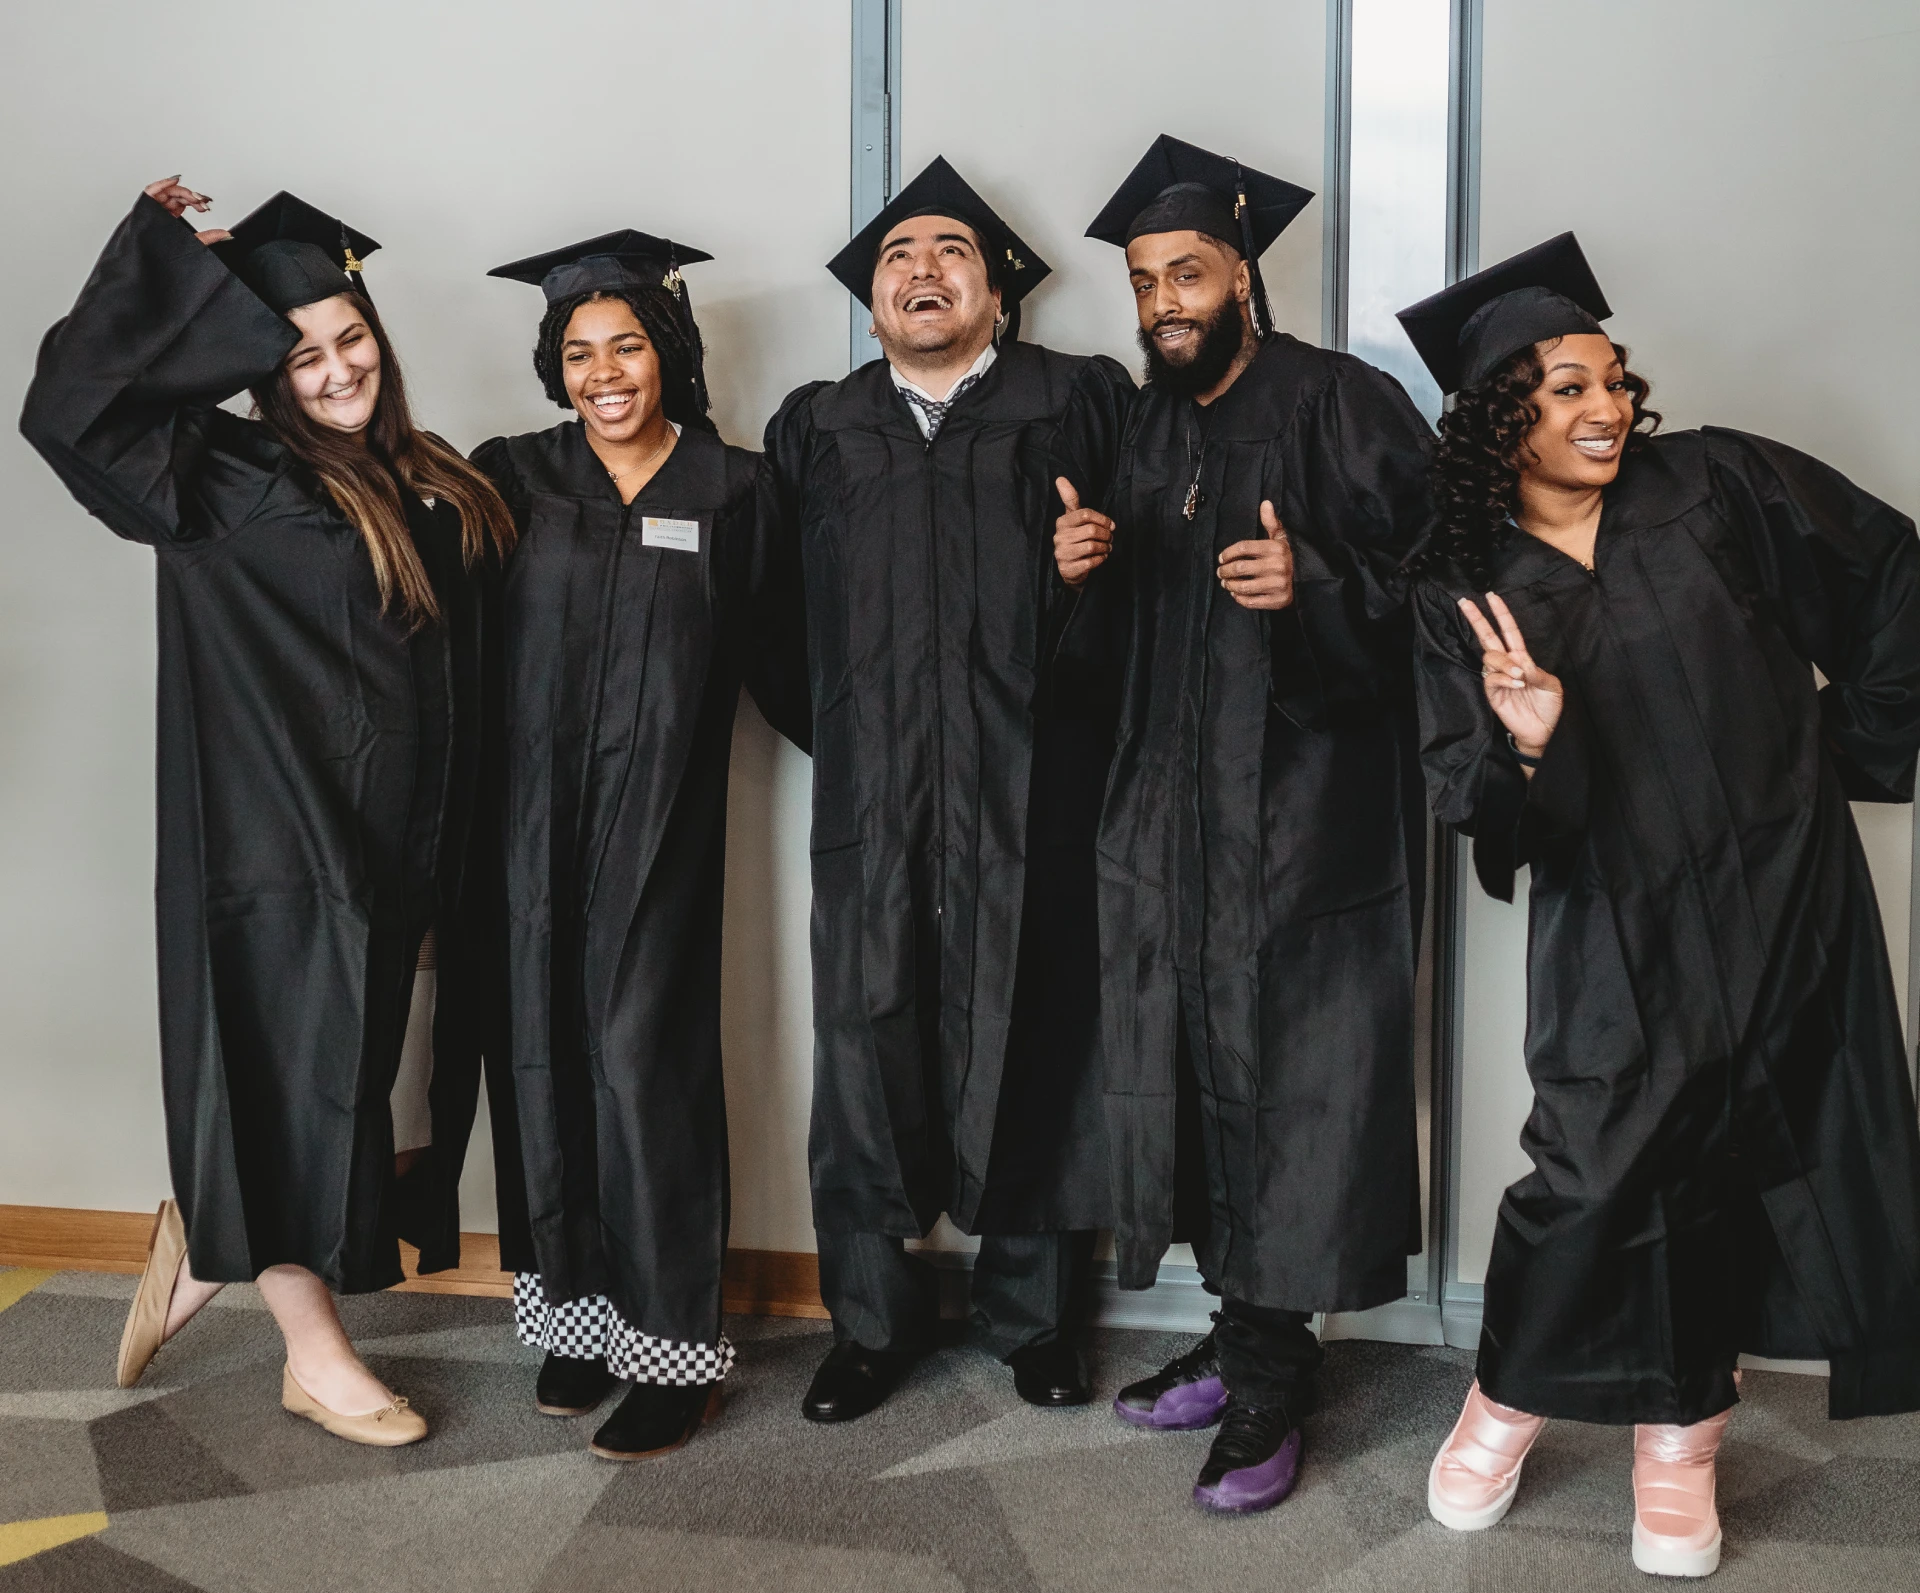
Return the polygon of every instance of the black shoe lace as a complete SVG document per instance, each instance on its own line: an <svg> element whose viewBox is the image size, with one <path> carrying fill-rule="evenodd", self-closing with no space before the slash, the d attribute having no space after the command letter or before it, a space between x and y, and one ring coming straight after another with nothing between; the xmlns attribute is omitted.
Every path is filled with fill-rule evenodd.
<svg viewBox="0 0 1920 1593"><path fill-rule="evenodd" d="M1245 1404L1236 1399L1229 1403L1208 1458L1208 1470L1224 1472L1257 1465L1269 1459L1279 1448L1293 1424L1284 1406L1264 1407Z"/></svg>
<svg viewBox="0 0 1920 1593"><path fill-rule="evenodd" d="M1160 1374L1162 1379L1172 1383L1192 1382L1214 1374L1217 1368L1214 1332L1210 1332L1191 1350L1167 1363Z"/></svg>

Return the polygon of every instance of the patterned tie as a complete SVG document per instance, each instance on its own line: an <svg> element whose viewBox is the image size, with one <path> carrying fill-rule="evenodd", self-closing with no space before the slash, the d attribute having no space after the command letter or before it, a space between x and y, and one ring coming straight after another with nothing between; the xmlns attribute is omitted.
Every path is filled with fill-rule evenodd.
<svg viewBox="0 0 1920 1593"><path fill-rule="evenodd" d="M945 400L933 400L910 388L900 387L899 392L924 416L929 443L936 436L953 405L982 378L980 373L967 376L952 389Z"/></svg>

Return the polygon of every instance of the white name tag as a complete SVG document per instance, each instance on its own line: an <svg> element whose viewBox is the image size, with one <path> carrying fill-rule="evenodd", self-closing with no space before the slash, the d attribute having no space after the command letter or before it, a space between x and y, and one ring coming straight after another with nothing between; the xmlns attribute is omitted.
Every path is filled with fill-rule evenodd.
<svg viewBox="0 0 1920 1593"><path fill-rule="evenodd" d="M699 522L695 520L674 519L646 516L643 518L642 535L643 546L682 551L699 552Z"/></svg>

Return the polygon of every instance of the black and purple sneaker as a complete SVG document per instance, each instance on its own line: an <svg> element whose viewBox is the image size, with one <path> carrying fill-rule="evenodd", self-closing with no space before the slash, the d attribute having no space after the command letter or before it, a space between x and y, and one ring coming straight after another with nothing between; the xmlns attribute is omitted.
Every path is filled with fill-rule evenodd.
<svg viewBox="0 0 1920 1593"><path fill-rule="evenodd" d="M1219 1419L1229 1400L1220 1373L1211 1331L1194 1349L1168 1363L1158 1374L1123 1387L1113 1404L1115 1414L1132 1425L1166 1431L1187 1431L1207 1428Z"/></svg>
<svg viewBox="0 0 1920 1593"><path fill-rule="evenodd" d="M1272 1508L1290 1493L1297 1478L1302 1450L1302 1434L1283 1407L1256 1407L1234 1399L1229 1402L1221 1426L1193 1490L1194 1502L1203 1508L1221 1513L1250 1513Z"/></svg>

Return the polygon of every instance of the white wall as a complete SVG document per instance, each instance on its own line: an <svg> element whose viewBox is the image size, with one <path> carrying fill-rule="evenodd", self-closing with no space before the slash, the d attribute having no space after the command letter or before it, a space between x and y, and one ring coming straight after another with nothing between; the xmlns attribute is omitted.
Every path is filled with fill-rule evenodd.
<svg viewBox="0 0 1920 1593"><path fill-rule="evenodd" d="M0 395L17 405L42 331L69 305L100 246L145 182L177 171L219 201L209 224L230 223L281 186L336 211L383 242L367 273L405 361L421 420L462 446L561 418L539 393L527 358L542 303L534 289L484 278L487 266L622 225L671 234L718 257L688 273L708 342L717 418L728 440L756 447L766 416L800 380L845 372L845 298L821 266L846 238L850 21L845 1L548 0L544 5L353 0L299 12L230 0L158 6L72 0L57 7L9 7L0 57L0 146L13 150L14 244L1 257ZM152 935L152 557L86 518L9 426L0 444L7 555L0 574L0 1202L124 1209L150 1206L168 1189L159 1101ZM807 764L747 710L737 732L725 992L737 1244L810 1248L803 1163L811 1042L805 952ZM485 1173L472 1180L468 1226L491 1224Z"/></svg>
<svg viewBox="0 0 1920 1593"><path fill-rule="evenodd" d="M1600 12L1527 0L1487 0L1480 259L1486 265L1567 228L1576 230L1616 313L1608 329L1630 347L1670 428L1711 423L1768 434L1820 456L1910 514L1920 509L1920 448L1914 447L1909 387L1920 357L1913 260L1920 257L1920 19L1912 0L1689 0L1618 0ZM1528 1169L1515 1140L1530 1099L1522 1066L1525 908L1495 905L1469 885L1459 1276L1481 1280L1500 1189ZM1906 997L1912 809L1856 807L1878 888L1903 1009Z"/></svg>
<svg viewBox="0 0 1920 1593"><path fill-rule="evenodd" d="M1146 0L970 0L964 28L927 0L905 0L903 36L902 177L908 179L937 154L944 154L1054 269L1028 301L1023 336L1069 352L1110 354L1138 372L1137 326L1121 250L1083 236L1086 227L1155 137L1165 131L1317 192L1322 186L1326 7L1322 0L1218 0L1177 10ZM1262 259L1278 325L1316 343L1320 334L1321 201L1313 202Z"/></svg>

